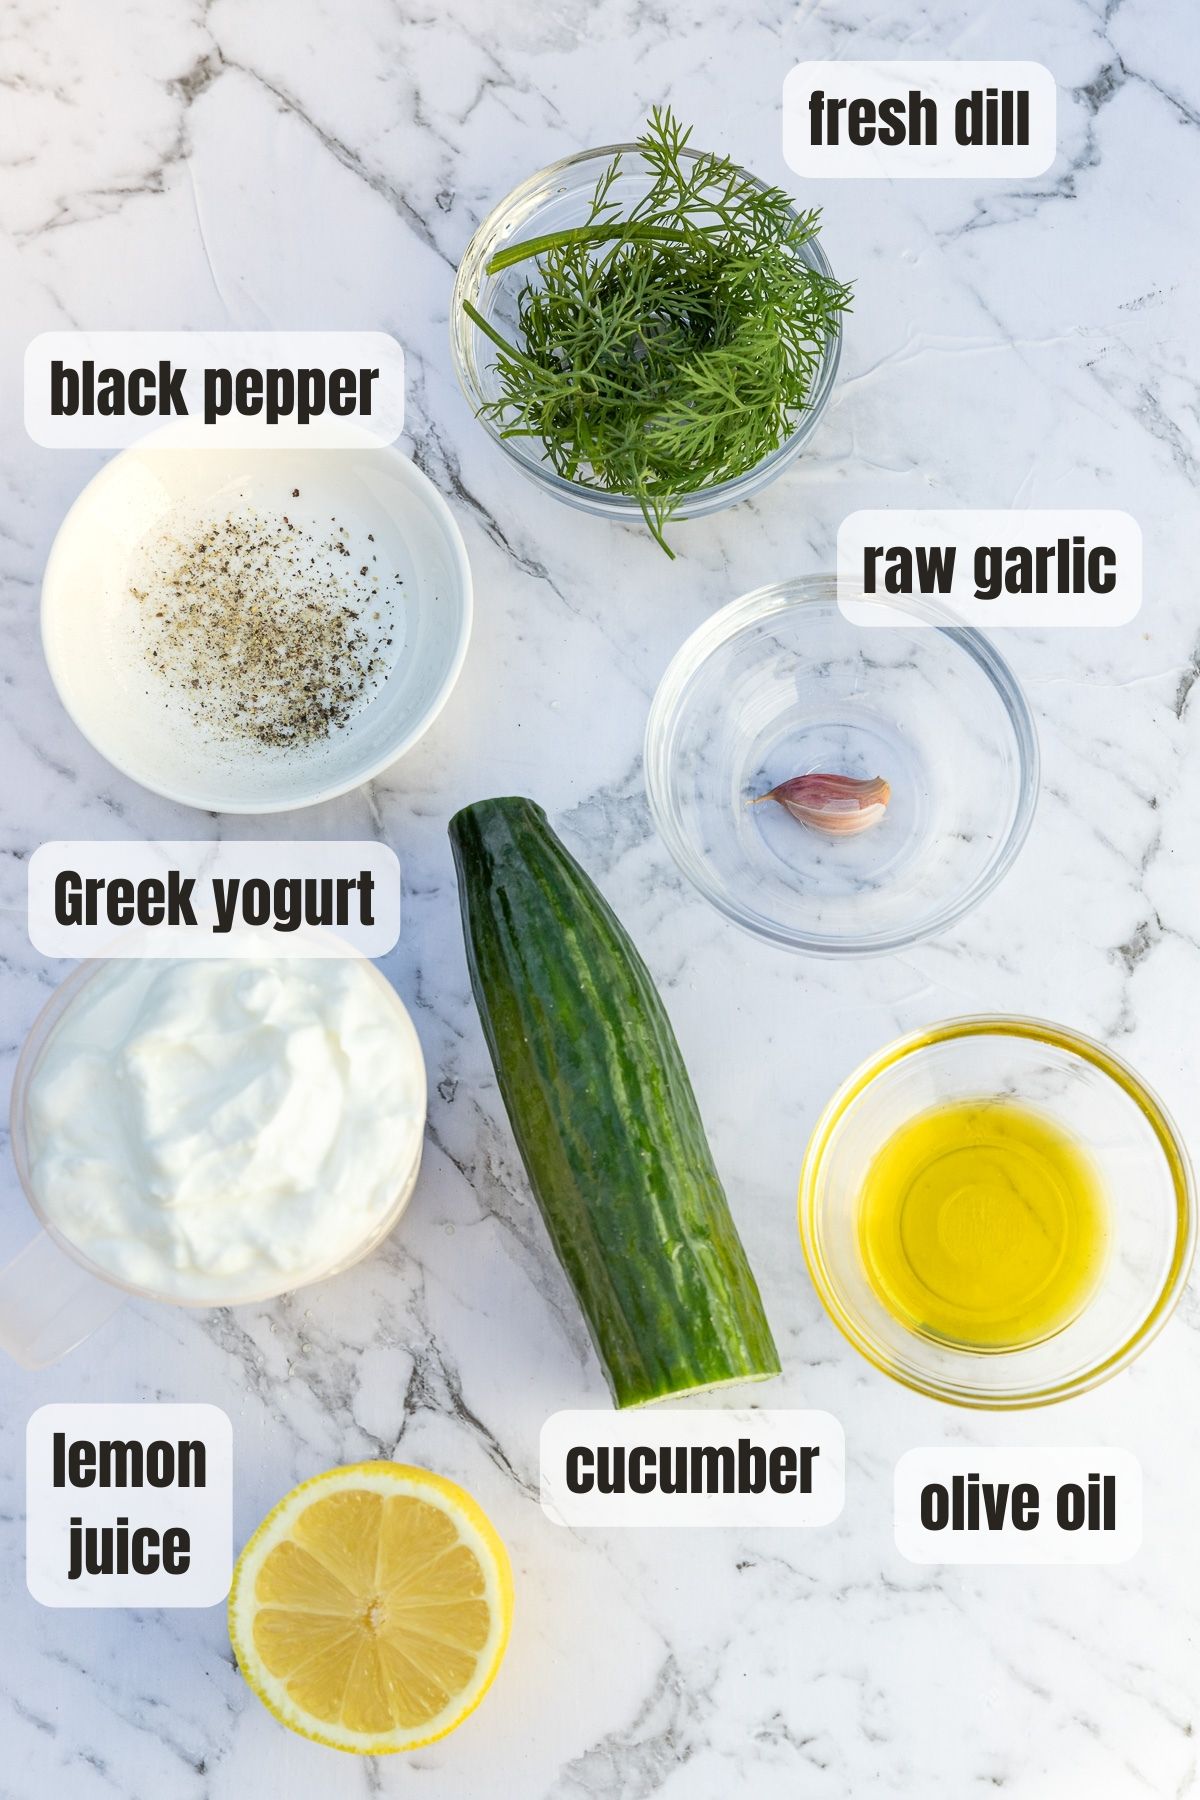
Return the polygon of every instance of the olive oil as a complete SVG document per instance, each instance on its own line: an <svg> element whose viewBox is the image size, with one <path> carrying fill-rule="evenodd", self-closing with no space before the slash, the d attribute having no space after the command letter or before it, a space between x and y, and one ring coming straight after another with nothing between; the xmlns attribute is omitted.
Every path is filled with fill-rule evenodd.
<svg viewBox="0 0 1200 1800"><path fill-rule="evenodd" d="M1055 1335L1079 1315L1099 1285L1109 1245L1108 1203L1099 1175L1086 1151L1052 1120L1016 1100L953 1101L914 1116L883 1145L868 1169L859 1200L858 1237L866 1274L880 1302L903 1326L929 1339L985 1353L1025 1348Z"/></svg>

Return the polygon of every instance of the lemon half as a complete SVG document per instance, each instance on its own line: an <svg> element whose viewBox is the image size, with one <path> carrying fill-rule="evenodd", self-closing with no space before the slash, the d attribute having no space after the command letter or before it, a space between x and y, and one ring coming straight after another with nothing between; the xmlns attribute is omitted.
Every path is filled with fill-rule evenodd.
<svg viewBox="0 0 1200 1800"><path fill-rule="evenodd" d="M270 1711L286 1726L327 1746L364 1755L416 1749L452 1731L478 1704L495 1676L506 1647L512 1615L512 1575L505 1547L477 1503L456 1484L421 1469L384 1461L336 1468L298 1486L267 1516L244 1549L234 1571L229 1603L230 1635L242 1674Z"/></svg>

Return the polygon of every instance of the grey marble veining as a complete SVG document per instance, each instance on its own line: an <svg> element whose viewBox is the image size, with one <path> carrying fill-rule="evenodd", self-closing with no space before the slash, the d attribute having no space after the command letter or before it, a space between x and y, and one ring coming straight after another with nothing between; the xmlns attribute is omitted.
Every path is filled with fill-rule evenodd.
<svg viewBox="0 0 1200 1800"><path fill-rule="evenodd" d="M413 1208L385 1248L347 1276L265 1307L209 1315L130 1305L83 1354L37 1377L2 1368L0 1708L4 1800L301 1800L418 1793L432 1800L959 1800L997 1790L1016 1800L1138 1800L1196 1792L1200 1311L1193 1296L1142 1362L1094 1396L1018 1420L962 1416L906 1394L860 1362L824 1319L803 1271L792 1206L805 1135L834 1083L895 1032L957 1012L997 1008L1043 1014L1110 1038L1143 1070L1200 1145L1194 1049L1200 992L1196 510L1200 43L1184 0L957 0L658 4L371 0L7 0L0 60L0 198L6 431L0 450L0 596L4 609L0 927L5 1065L61 969L38 959L23 932L24 864L46 836L379 835L397 848L406 871L405 933L387 968L415 1015L432 1078L428 1154ZM89 751L55 702L37 643L37 583L58 519L101 458L36 449L20 429L20 352L36 330L67 327L382 327L409 355L409 449L454 506L475 570L478 625L463 680L433 733L381 782L315 812L259 822L210 819L143 794ZM476 222L518 180L561 154L633 134L652 102L669 99L704 139L790 186L779 148L779 84L801 56L1034 57L1059 80L1061 155L1046 176L1022 183L832 183L818 192L833 267L859 284L837 394L814 443L778 484L744 507L680 528L674 565L642 534L568 512L524 482L476 426L454 383L446 342L451 273ZM783 957L731 929L684 885L653 834L642 793L639 746L650 693L678 644L715 606L763 582L829 567L840 517L858 506L1060 504L1126 507L1146 534L1146 607L1128 630L1003 635L1038 716L1045 764L1041 808L1020 863L984 907L945 938L904 955L844 967ZM847 1510L815 1533L570 1533L547 1524L535 1500L538 1427L554 1407L604 1403L603 1381L525 1188L469 997L445 825L457 804L506 789L537 797L629 925L663 986L785 1358L772 1403L828 1407L848 1434ZM221 1613L44 1612L23 1590L23 1423L48 1399L214 1400L235 1423L237 1540L290 1484L336 1461L396 1454L460 1478L487 1506L513 1551L518 1609L509 1659L486 1705L455 1737L411 1757L358 1762L278 1729L235 1674ZM1146 1543L1137 1560L1109 1570L941 1570L905 1565L891 1543L891 1467L914 1444L1100 1442L1128 1446L1146 1470ZM11 1180L0 1216L0 1251L16 1250L30 1223Z"/></svg>

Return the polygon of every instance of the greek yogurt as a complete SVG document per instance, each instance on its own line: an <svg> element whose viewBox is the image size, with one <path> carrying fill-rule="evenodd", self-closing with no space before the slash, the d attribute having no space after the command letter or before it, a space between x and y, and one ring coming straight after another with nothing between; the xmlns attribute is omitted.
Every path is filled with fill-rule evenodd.
<svg viewBox="0 0 1200 1800"><path fill-rule="evenodd" d="M417 1178L425 1111L425 1073L419 1042L406 1010L378 972L362 959L263 959L113 961L97 969L68 1003L31 1073L26 1100L27 1167L34 1196L48 1223L99 1269L134 1288L183 1302L225 1304L280 1293L332 1272L361 1254L395 1221Z"/></svg>

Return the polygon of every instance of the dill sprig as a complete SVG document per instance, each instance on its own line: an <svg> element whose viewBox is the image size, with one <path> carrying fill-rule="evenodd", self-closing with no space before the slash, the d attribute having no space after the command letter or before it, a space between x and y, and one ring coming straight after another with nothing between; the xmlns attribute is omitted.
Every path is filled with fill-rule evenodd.
<svg viewBox="0 0 1200 1800"><path fill-rule="evenodd" d="M536 269L517 297L520 345L510 343L468 302L465 311L497 348L498 395L479 410L500 424L502 437L538 437L555 472L571 482L636 499L655 540L672 556L664 535L684 496L743 475L787 440L809 400L810 388L851 300L851 288L808 267L799 251L819 230L819 211L797 215L783 189L761 186L728 158L707 153L684 155L690 136L669 110L656 108L637 145L652 185L624 215L610 193L623 169L618 154L598 179L585 225L507 246L489 261L489 275L532 259Z"/></svg>

